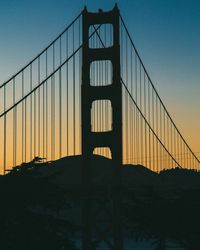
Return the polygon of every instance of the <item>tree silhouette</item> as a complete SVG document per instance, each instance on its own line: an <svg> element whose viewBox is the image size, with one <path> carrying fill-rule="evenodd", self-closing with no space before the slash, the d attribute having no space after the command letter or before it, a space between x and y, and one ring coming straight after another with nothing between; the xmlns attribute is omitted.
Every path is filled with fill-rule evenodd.
<svg viewBox="0 0 200 250"><path fill-rule="evenodd" d="M0 193L1 197L0 216L0 235L1 249L7 250L41 250L46 249L50 250L69 249L75 249L73 242L70 239L70 233L72 233L74 229L70 222L57 216L58 212L61 207L66 206L67 196L65 191L51 182L49 181L52 177L40 177L39 174L40 163L41 159L36 157L32 162L24 164L22 166L14 168L9 174L0 177Z"/></svg>

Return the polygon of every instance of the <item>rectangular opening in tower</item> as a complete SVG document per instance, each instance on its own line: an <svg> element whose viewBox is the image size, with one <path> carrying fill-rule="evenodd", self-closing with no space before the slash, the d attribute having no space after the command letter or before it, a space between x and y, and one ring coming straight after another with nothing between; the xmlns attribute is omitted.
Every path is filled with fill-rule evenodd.
<svg viewBox="0 0 200 250"><path fill-rule="evenodd" d="M89 43L89 48L93 49L102 48L108 48L113 46L113 25L108 23L106 24L99 24L91 25L89 28L89 38L90 36Z"/></svg>
<svg viewBox="0 0 200 250"><path fill-rule="evenodd" d="M102 132L111 131L112 129L112 109L110 100L97 100L92 103L91 118L91 128L92 132Z"/></svg>
<svg viewBox="0 0 200 250"><path fill-rule="evenodd" d="M94 147L93 154L94 155L100 155L105 157L111 159L112 157L111 151L109 147L96 147L95 149Z"/></svg>
<svg viewBox="0 0 200 250"><path fill-rule="evenodd" d="M112 62L109 60L102 60L100 61L93 61L90 66L90 85L93 86L103 86L110 85L112 84L113 72Z"/></svg>

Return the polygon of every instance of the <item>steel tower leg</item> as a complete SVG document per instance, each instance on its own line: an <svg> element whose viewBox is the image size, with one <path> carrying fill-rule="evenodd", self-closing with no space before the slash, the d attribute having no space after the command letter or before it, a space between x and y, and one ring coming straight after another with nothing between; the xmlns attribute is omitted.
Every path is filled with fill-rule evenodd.
<svg viewBox="0 0 200 250"><path fill-rule="evenodd" d="M112 217L109 234L99 235L99 239L103 241L110 240L110 249L119 250L123 250L122 224L121 217L121 181L122 159L122 88L120 80L120 56L119 33L119 10L116 5L111 11L107 12L89 13L85 7L83 14L83 37L82 72L81 100L82 114L82 155L83 159L82 168L82 190L83 194L82 211L82 223L83 227L82 238L82 250L90 250L95 249L94 242L94 232L96 229L98 235L98 226L95 222L96 217L93 214L93 210L97 206L98 202L104 194L101 196L97 193L94 185L92 182L92 172L91 159L93 154L93 150L97 147L109 147L111 152L112 157L113 181L110 199L107 201ZM91 132L91 113L92 103L97 100L110 100L112 108L112 130L104 132ZM106 48L89 48L89 26L97 24L103 25L106 24L111 24L113 27L113 46ZM100 61L103 60L111 60L113 71L112 84L105 86L91 86L90 79L90 66L92 61ZM107 237L110 239L105 239Z"/></svg>

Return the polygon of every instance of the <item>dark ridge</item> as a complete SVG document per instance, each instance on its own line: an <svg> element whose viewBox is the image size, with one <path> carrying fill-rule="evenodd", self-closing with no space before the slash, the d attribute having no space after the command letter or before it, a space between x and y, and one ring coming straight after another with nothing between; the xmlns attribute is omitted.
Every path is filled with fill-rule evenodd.
<svg viewBox="0 0 200 250"><path fill-rule="evenodd" d="M142 165L132 165L128 164L123 166L122 175L122 183L124 187L130 188L134 188L140 186L164 187L173 188L177 187L182 188L192 188L200 187L200 172L193 170L184 168L178 168L168 169L162 170L159 174L149 169ZM76 156L70 156L59 159L51 162L43 163L41 158L37 157L30 163L24 163L20 166L14 168L11 172L12 174L17 173L25 173L24 169L30 170L34 174L37 170L37 175L41 177L46 177L51 178L54 183L58 184L63 187L74 186L79 186L81 183L81 170L82 158L81 154ZM93 155L91 162L92 168L92 175L93 183L99 186L109 186L112 180L112 163L111 159L98 155Z"/></svg>
<svg viewBox="0 0 200 250"><path fill-rule="evenodd" d="M33 250L41 250L46 249L53 250L57 249L74 250L73 234L80 236L81 214L81 188L80 184L81 178L81 161L82 157L80 155L67 157L51 162L43 163L43 160L37 157L31 163L24 163L20 166L16 167L5 176L1 176L0 181L1 202L0 211L0 236L1 246L3 250L24 250L28 249ZM122 212L125 219L124 230L124 234L128 237L141 240L151 240L158 247L161 241L165 244L169 240L173 241L180 245L184 249L200 250L199 238L200 230L200 202L199 198L200 192L200 175L198 171L177 168L169 170L163 170L158 174L141 165L124 165L122 173L123 187L123 191ZM111 197L109 189L112 178L112 161L102 156L94 155L92 159L92 166L94 181L95 185L104 187L104 193L98 193L94 190L95 197L101 199L107 199L108 205ZM166 249L164 248L153 248L156 249Z"/></svg>
<svg viewBox="0 0 200 250"><path fill-rule="evenodd" d="M54 182L62 186L76 186L80 185L81 181L81 169L82 159L81 154L77 156L71 156L62 158L58 160L47 163L43 163L39 164L38 169L40 176L54 176L53 182ZM125 187L133 187L144 184L145 185L155 185L158 181L158 174L141 165L124 165L122 172L122 182ZM99 186L109 186L112 180L112 163L111 159L98 155L94 155L91 161L92 169L92 173L93 183Z"/></svg>

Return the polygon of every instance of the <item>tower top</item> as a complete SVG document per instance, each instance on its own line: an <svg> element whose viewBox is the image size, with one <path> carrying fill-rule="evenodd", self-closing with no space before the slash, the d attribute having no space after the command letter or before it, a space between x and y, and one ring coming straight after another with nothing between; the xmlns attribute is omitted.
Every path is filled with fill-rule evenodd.
<svg viewBox="0 0 200 250"><path fill-rule="evenodd" d="M116 2L112 10L113 11L118 11L119 13L119 9L117 4ZM87 5L85 5L83 9L83 12L88 12ZM104 9L100 8L99 8L98 11L100 13L107 12L102 10Z"/></svg>

